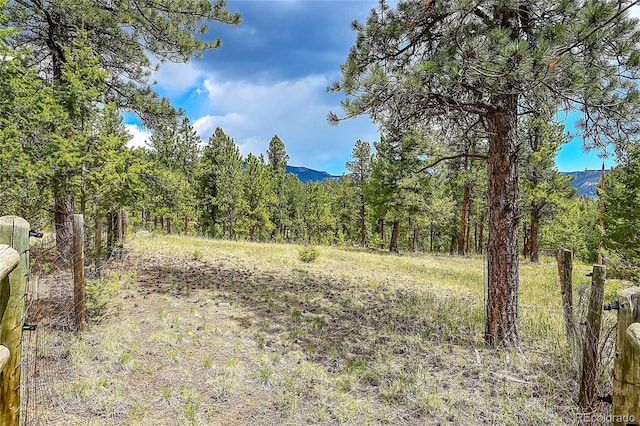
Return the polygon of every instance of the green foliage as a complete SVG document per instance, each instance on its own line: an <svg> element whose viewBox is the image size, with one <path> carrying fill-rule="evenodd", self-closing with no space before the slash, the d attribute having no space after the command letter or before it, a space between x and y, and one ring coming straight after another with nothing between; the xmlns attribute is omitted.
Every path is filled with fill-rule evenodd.
<svg viewBox="0 0 640 426"><path fill-rule="evenodd" d="M598 228L599 214L599 205L597 200L586 198L573 198L567 200L552 221L542 225L541 230L541 246L554 249L565 248L572 250L575 257L585 262L594 262L596 258L599 239L601 233Z"/></svg>
<svg viewBox="0 0 640 426"><path fill-rule="evenodd" d="M239 220L241 227L250 240L264 240L271 232L274 226L270 219L270 215L269 206L274 203L275 197L269 171L262 155L258 157L250 153L246 159L246 165L242 174L242 185L244 197L239 208L240 215Z"/></svg>
<svg viewBox="0 0 640 426"><path fill-rule="evenodd" d="M288 214L287 211L289 207L284 201L286 167L289 159L285 146L281 139L275 134L269 144L267 151L268 164L271 172L271 181L275 197L273 200L273 204L270 208L270 219L274 226L274 230L276 239L281 238L287 231L287 218Z"/></svg>
<svg viewBox="0 0 640 426"><path fill-rule="evenodd" d="M640 279L640 148L634 147L629 150L627 155L621 159L621 163L607 176L605 191L599 191L605 202L604 230L604 244L609 253L609 263L619 275L627 278Z"/></svg>
<svg viewBox="0 0 640 426"><path fill-rule="evenodd" d="M109 88L106 93L109 102L113 101L121 108L135 111L149 127L156 128L168 117L175 116L174 108L151 89L149 80L155 68L153 58L161 61L186 62L193 56L199 56L206 50L216 48L222 43L217 39L205 40L200 36L208 30L208 22L238 24L241 16L227 12L224 1L186 0L177 2L166 0L159 1L141 0L134 5L128 2L8 2L4 8L8 16L7 27L20 29L10 39L12 46L19 48L29 46L30 63L35 64L48 80L55 83L60 77L63 65L69 58L63 50L70 47L76 40L84 37L86 46L98 55L99 67L109 74Z"/></svg>
<svg viewBox="0 0 640 426"><path fill-rule="evenodd" d="M286 169L289 158L286 152L285 144L282 141L277 135L274 135L269 144L267 151L267 158L269 166L275 171L283 173Z"/></svg>
<svg viewBox="0 0 640 426"><path fill-rule="evenodd" d="M194 250L190 255L189 259L193 261L200 261L203 259L204 255L202 251L198 250Z"/></svg>
<svg viewBox="0 0 640 426"><path fill-rule="evenodd" d="M235 237L238 226L236 222L240 214L241 205L244 189L241 183L243 171L242 166L242 157L232 138L225 134L221 128L217 128L210 138L203 154L202 165L198 179L198 194L201 207L201 227L213 236L225 236L231 239Z"/></svg>
<svg viewBox="0 0 640 426"><path fill-rule="evenodd" d="M301 262L308 263L315 262L319 255L320 254L318 249L312 245L307 244L302 247L298 252L298 258Z"/></svg>
<svg viewBox="0 0 640 426"><path fill-rule="evenodd" d="M105 278L93 280L88 280L86 284L86 306L89 317L97 319L105 315L109 310L114 308L113 303L114 297L121 288L120 283L117 279Z"/></svg>
<svg viewBox="0 0 640 426"><path fill-rule="evenodd" d="M355 194L357 198L357 207L360 225L359 229L360 237L360 245L365 248L367 241L367 229L366 225L367 217L367 188L371 175L372 162L373 156L371 152L370 144L361 140L357 140L351 154L352 161L346 162L346 167L352 174L352 178L344 184L348 186L353 186Z"/></svg>
<svg viewBox="0 0 640 426"><path fill-rule="evenodd" d="M336 223L337 218L332 208L333 194L327 184L319 182L308 182L305 186L306 200L304 214L304 220L309 242L324 244L329 244L333 243Z"/></svg>

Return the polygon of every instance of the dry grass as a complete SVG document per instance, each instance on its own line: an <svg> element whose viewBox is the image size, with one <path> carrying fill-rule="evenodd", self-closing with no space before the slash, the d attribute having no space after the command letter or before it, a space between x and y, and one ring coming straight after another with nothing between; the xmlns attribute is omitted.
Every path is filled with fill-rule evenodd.
<svg viewBox="0 0 640 426"><path fill-rule="evenodd" d="M115 308L100 315L100 322L82 335L59 333L64 353L52 362L68 366L53 385L54 393L43 424L116 425L182 425L381 424L402 425L469 424L540 425L573 423L577 394L576 359L565 343L556 266L550 259L540 265L522 264L520 348L494 350L483 346L484 259L414 255L394 256L355 250L321 247L316 262L300 262L297 246L218 241L171 236L166 237L138 234L128 244L129 256L109 278L120 285L116 293L105 296ZM576 266L575 281L584 287L588 266Z"/></svg>

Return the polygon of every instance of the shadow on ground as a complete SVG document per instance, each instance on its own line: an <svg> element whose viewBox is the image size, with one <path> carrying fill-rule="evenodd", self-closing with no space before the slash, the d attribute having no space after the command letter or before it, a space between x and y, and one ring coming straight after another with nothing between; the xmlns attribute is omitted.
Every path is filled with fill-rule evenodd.
<svg viewBox="0 0 640 426"><path fill-rule="evenodd" d="M471 343L482 324L474 323L475 308L467 303L471 317L461 317L454 312L462 302L436 296L432 292L401 289L375 288L357 283L314 275L302 270L294 270L288 275L262 272L205 261L190 262L164 259L138 261L138 291L164 293L179 297L191 296L195 291L212 290L217 299L244 308L249 316L235 319L243 326L256 326L264 335L260 343L268 346L282 342L299 344L312 360L325 364L329 369L347 366L356 359L369 358L381 352L403 355L416 350L416 341L435 343ZM269 341L276 334L281 342Z"/></svg>

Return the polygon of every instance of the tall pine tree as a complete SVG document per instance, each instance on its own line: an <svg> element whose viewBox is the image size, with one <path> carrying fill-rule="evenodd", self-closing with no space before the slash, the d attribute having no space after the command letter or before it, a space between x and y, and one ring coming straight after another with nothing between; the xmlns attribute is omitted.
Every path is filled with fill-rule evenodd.
<svg viewBox="0 0 640 426"><path fill-rule="evenodd" d="M554 100L565 109L579 108L583 113L582 130L588 146L604 146L613 141L622 149L634 130L639 108L636 81L640 73L639 35L637 21L629 18L629 9L637 2L627 1L481 1L446 2L415 0L400 1L394 9L382 0L379 7L373 10L365 24L354 23L357 39L342 70L343 78L331 88L348 96L343 103L346 118L366 114L379 123L392 116L404 124L444 128L478 121L483 124L488 142L488 194L489 216L487 317L484 337L489 344L515 344L518 340L518 232L519 228L518 187L520 143L517 132L519 116L524 110L522 101L533 96L543 96ZM336 123L340 118L330 113L329 120Z"/></svg>

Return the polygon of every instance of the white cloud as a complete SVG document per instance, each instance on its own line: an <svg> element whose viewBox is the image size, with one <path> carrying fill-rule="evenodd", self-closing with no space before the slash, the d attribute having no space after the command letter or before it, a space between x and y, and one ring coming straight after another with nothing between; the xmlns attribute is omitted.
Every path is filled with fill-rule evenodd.
<svg viewBox="0 0 640 426"><path fill-rule="evenodd" d="M207 95L207 104L203 103L205 96L199 98L201 115L194 123L195 129L205 142L216 127L220 127L235 141L243 155L265 153L271 138L276 134L284 141L291 164L326 170L340 174L344 169L344 163L349 157L356 139L372 141L377 135L374 126L362 120L353 120L332 128L325 119L329 110L340 111L338 95L327 95L324 90L329 83L327 76L313 75L299 79L275 82L221 81L217 75L210 75L203 83L203 88Z"/></svg>
<svg viewBox="0 0 640 426"><path fill-rule="evenodd" d="M147 146L147 142L151 136L152 132L144 129L134 124L125 124L124 126L129 134L132 136L127 145L131 148L136 148L143 147Z"/></svg>
<svg viewBox="0 0 640 426"><path fill-rule="evenodd" d="M159 69L151 79L156 81L158 86L162 88L170 96L175 95L179 95L199 85L200 81L205 75L200 71L195 63L192 61L187 63L177 63L165 62L159 64Z"/></svg>
<svg viewBox="0 0 640 426"><path fill-rule="evenodd" d="M193 123L193 127L203 141L206 142L211 135L215 130L218 127L222 128L229 135L242 125L245 119L242 115L235 113L229 113L223 116L213 115L206 115L199 118Z"/></svg>

